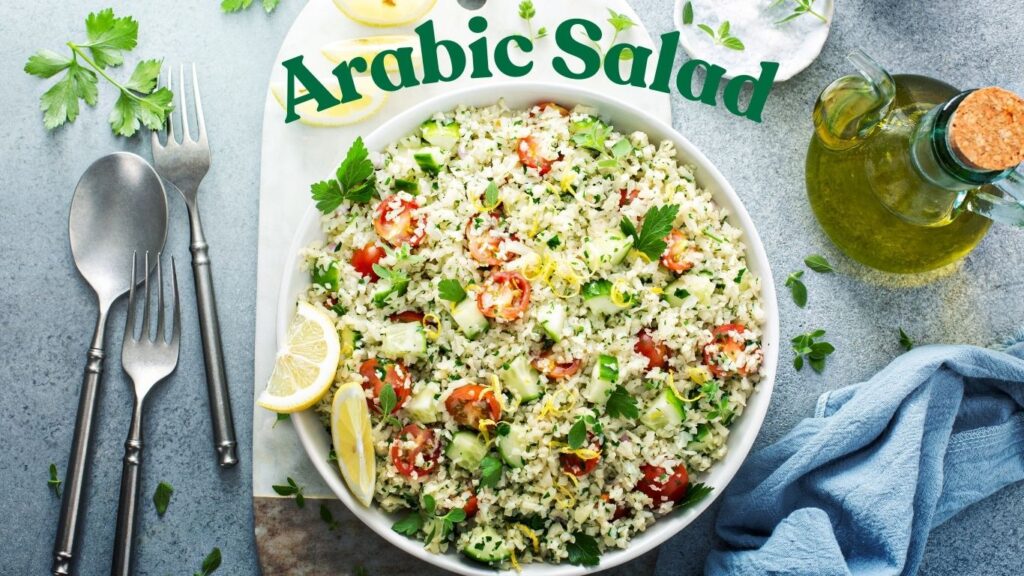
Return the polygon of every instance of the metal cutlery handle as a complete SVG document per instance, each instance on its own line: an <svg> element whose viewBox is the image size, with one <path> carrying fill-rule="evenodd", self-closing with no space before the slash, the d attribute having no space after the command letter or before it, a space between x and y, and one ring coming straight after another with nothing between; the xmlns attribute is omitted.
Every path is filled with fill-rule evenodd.
<svg viewBox="0 0 1024 576"><path fill-rule="evenodd" d="M130 576L133 550L132 544L135 532L143 448L142 437L142 402L137 400L125 446L120 491L111 576Z"/></svg>
<svg viewBox="0 0 1024 576"><path fill-rule="evenodd" d="M198 214L198 209L194 208L190 210L192 217L192 242L190 248L192 255L192 263L199 317L215 446L218 456L218 462L221 467L231 467L238 463L237 448L223 355L209 255Z"/></svg>
<svg viewBox="0 0 1024 576"><path fill-rule="evenodd" d="M83 384L81 391L73 440L64 483L64 491L51 572L56 576L70 576L77 529L86 474L86 465L88 461L92 426L96 405L98 390L103 369L104 352L102 348L105 313L101 312L93 345L88 352Z"/></svg>

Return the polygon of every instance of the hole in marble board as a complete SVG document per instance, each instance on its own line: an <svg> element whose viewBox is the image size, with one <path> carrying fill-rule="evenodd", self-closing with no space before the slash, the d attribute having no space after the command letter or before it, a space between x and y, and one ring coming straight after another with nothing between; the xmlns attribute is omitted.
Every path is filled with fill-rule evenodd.
<svg viewBox="0 0 1024 576"><path fill-rule="evenodd" d="M458 0L458 3L464 8L470 10L477 10L481 8L486 4L487 0Z"/></svg>

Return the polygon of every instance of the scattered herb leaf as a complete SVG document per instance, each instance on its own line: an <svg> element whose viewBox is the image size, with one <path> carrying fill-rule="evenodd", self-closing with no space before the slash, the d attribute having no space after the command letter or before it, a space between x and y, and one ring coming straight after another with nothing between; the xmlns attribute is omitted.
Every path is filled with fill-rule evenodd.
<svg viewBox="0 0 1024 576"><path fill-rule="evenodd" d="M58 476L58 470L56 464L51 463L49 466L49 478L47 482L48 487L52 489L57 497L61 498L61 488L62 482Z"/></svg>
<svg viewBox="0 0 1024 576"><path fill-rule="evenodd" d="M585 420L583 418L579 418L570 429L568 435L568 444L571 449L581 449L586 441L587 433L587 428Z"/></svg>
<svg viewBox="0 0 1024 576"><path fill-rule="evenodd" d="M804 273L802 270L790 274L786 280L784 285L790 289L791 295L794 302L798 307L803 308L806 306L808 295L807 288L801 279Z"/></svg>
<svg viewBox="0 0 1024 576"><path fill-rule="evenodd" d="M285 496L295 496L296 505L300 508L304 508L305 502L303 492L303 488L297 485L295 481L290 477L287 477L287 485L273 485L272 488L278 495Z"/></svg>
<svg viewBox="0 0 1024 576"><path fill-rule="evenodd" d="M697 27L709 35L716 45L720 45L733 50L741 51L745 50L745 46L740 39L730 34L730 30L731 26L728 20L721 23L717 32L709 26L705 24L698 24Z"/></svg>
<svg viewBox="0 0 1024 576"><path fill-rule="evenodd" d="M438 288L439 296L441 299L449 301L456 304L462 301L467 297L467 293L458 280L450 279L444 279L439 283Z"/></svg>
<svg viewBox="0 0 1024 576"><path fill-rule="evenodd" d="M320 518L328 527L329 531L336 531L340 526L339 522L333 517L333 514L330 509L325 503L321 503L319 509Z"/></svg>
<svg viewBox="0 0 1024 576"><path fill-rule="evenodd" d="M820 329L794 337L791 341L795 355L794 368L799 371L803 367L805 359L814 371L820 374L824 370L827 357L835 351L834 346L827 342L815 340L824 336L826 332Z"/></svg>
<svg viewBox="0 0 1024 576"><path fill-rule="evenodd" d="M276 427L277 424L283 421L290 420L290 413L276 413L276 418L272 428Z"/></svg>
<svg viewBox="0 0 1024 576"><path fill-rule="evenodd" d="M412 512L392 525L392 530L396 532L410 537L414 536L422 529L423 523L423 517L417 512Z"/></svg>
<svg viewBox="0 0 1024 576"><path fill-rule="evenodd" d="M228 13L238 12L249 8L252 4L254 0L222 0L221 5L220 5L223 12ZM276 9L280 3L280 0L261 0L261 4L266 13L270 13Z"/></svg>
<svg viewBox="0 0 1024 576"><path fill-rule="evenodd" d="M811 14L823 22L829 22L825 16L813 10L813 5L816 0L794 0L797 5L789 15L775 22L776 25L788 22L806 14ZM771 8L782 4L786 0L777 0L768 7Z"/></svg>
<svg viewBox="0 0 1024 576"><path fill-rule="evenodd" d="M611 417L622 417L636 420L639 416L639 413L636 399L628 392L624 386L618 385L612 392L607 401L605 409L607 415Z"/></svg>
<svg viewBox="0 0 1024 576"><path fill-rule="evenodd" d="M492 210L498 206L500 202L500 192L496 184L492 181L488 185L484 193L484 207L490 210Z"/></svg>
<svg viewBox="0 0 1024 576"><path fill-rule="evenodd" d="M522 0L518 7L520 18L526 21L529 34L529 38L533 41L539 40L547 35L547 28L541 27L534 35L532 20L536 15L536 10L532 0Z"/></svg>
<svg viewBox="0 0 1024 576"><path fill-rule="evenodd" d="M708 496L713 490L713 488L703 483L693 483L691 482L687 488L684 498L676 505L675 509L680 510L688 508L698 503Z"/></svg>
<svg viewBox="0 0 1024 576"><path fill-rule="evenodd" d="M480 487L496 487L502 476L502 460L492 455L486 455L480 463L481 472Z"/></svg>
<svg viewBox="0 0 1024 576"><path fill-rule="evenodd" d="M831 273L835 271L834 267L830 264L826 258L817 254L813 254L805 258L805 264L812 270L819 273Z"/></svg>
<svg viewBox="0 0 1024 576"><path fill-rule="evenodd" d="M573 532L573 542L566 543L566 549L568 553L568 560L570 564L585 566L595 566L599 564L600 552L597 541L593 537L581 532Z"/></svg>
<svg viewBox="0 0 1024 576"><path fill-rule="evenodd" d="M221 550L216 546L203 560L200 571L195 573L194 576L211 576L221 565L222 559Z"/></svg>
<svg viewBox="0 0 1024 576"><path fill-rule="evenodd" d="M693 20L693 9L692 2L688 1L684 3L682 20L684 25L688 25L692 24Z"/></svg>
<svg viewBox="0 0 1024 576"><path fill-rule="evenodd" d="M904 349L908 351L912 349L915 345L913 340L906 334L904 330L900 326L899 331L899 343Z"/></svg>
<svg viewBox="0 0 1024 576"><path fill-rule="evenodd" d="M153 500L158 516L162 517L166 512L168 506L172 495L174 491L172 486L168 483L164 482L160 482L157 486L153 496Z"/></svg>

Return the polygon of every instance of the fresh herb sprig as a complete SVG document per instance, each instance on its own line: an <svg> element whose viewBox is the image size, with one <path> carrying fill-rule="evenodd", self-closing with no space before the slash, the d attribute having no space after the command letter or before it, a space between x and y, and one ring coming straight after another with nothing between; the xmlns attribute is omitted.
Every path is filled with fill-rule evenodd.
<svg viewBox="0 0 1024 576"><path fill-rule="evenodd" d="M249 8L253 4L253 0L222 0L220 5L223 12L228 13L238 12ZM269 14L277 8L281 0L261 0L261 4L265 12Z"/></svg>
<svg viewBox="0 0 1024 576"><path fill-rule="evenodd" d="M808 293L806 285L801 281L805 271L801 270L792 273L788 276L785 282L785 287L789 288L793 301L798 307L803 308L807 305Z"/></svg>
<svg viewBox="0 0 1024 576"><path fill-rule="evenodd" d="M80 101L92 107L98 102L98 82L100 76L119 90L119 96L108 118L109 124L116 135L130 137L143 125L152 130L162 129L172 108L173 93L165 87L157 89L157 84L163 60L153 59L138 62L129 79L123 83L116 80L108 73L108 69L123 65L125 54L137 47L138 33L138 22L129 16L117 17L110 8L88 15L85 21L87 41L65 43L71 51L70 56L44 49L33 54L24 66L24 72L46 80L63 72L63 76L40 97L40 108L43 113L44 126L49 130L75 121L80 114Z"/></svg>
<svg viewBox="0 0 1024 576"><path fill-rule="evenodd" d="M414 511L392 525L392 530L400 534L412 537L422 530L427 529L425 540L428 544L436 539L442 539L452 532L455 524L465 521L466 517L465 509L455 507L443 515L436 515L436 500L429 494L423 496L419 510Z"/></svg>
<svg viewBox="0 0 1024 576"><path fill-rule="evenodd" d="M684 498L678 502L674 509L681 510L691 507L706 498L713 490L713 488L703 483L693 483L691 482L687 488Z"/></svg>
<svg viewBox="0 0 1024 576"><path fill-rule="evenodd" d="M162 517L166 512L172 495L174 491L173 486L165 482L160 482L156 488L152 499L157 512L158 516Z"/></svg>
<svg viewBox="0 0 1024 576"><path fill-rule="evenodd" d="M609 50L615 45L619 34L635 27L638 24L625 14L617 13L609 8L609 17L607 21L612 27L614 31L611 39L609 43ZM629 60L633 58L632 50L626 49L620 53L620 60Z"/></svg>
<svg viewBox="0 0 1024 576"><path fill-rule="evenodd" d="M807 362L816 373L822 373L825 367L827 357L835 351L834 346L828 342L816 341L827 333L820 329L794 337L791 341L795 355L793 364L795 369L799 371L804 367L805 357Z"/></svg>
<svg viewBox="0 0 1024 576"><path fill-rule="evenodd" d="M807 14L813 15L824 23L828 22L827 18L823 15L813 10L813 5L816 0L794 0L797 5L789 15L775 22L776 25L785 23ZM787 0L775 0L768 8L773 8L780 5Z"/></svg>
<svg viewBox="0 0 1024 576"><path fill-rule="evenodd" d="M546 27L542 27L537 30L536 34L534 33L532 20L536 15L536 10L532 0L524 0L519 3L518 9L520 18L526 22L531 41L535 41L547 36L548 32Z"/></svg>
<svg viewBox="0 0 1024 576"><path fill-rule="evenodd" d="M634 241L634 248L644 254L651 260L659 259L667 247L665 239L672 229L673 223L678 213L679 206L674 204L657 207L651 207L644 216L642 227L638 233L635 226L629 219L624 217L620 222L620 229L627 235L632 237Z"/></svg>
<svg viewBox="0 0 1024 576"><path fill-rule="evenodd" d="M402 270L386 268L378 264L374 264L372 268L379 278L381 283L382 288L375 293L373 297L374 304L378 307L384 307L392 295L400 296L407 291L410 280L409 275Z"/></svg>
<svg viewBox="0 0 1024 576"><path fill-rule="evenodd" d="M303 487L299 486L291 477L287 477L287 485L273 485L272 488L278 495L285 496L294 496L296 504L300 508L304 508L305 500L303 493Z"/></svg>
<svg viewBox="0 0 1024 576"><path fill-rule="evenodd" d="M738 37L731 35L730 31L731 25L727 19L721 23L717 31L716 31L706 24L699 24L696 26L710 36L716 45L720 45L733 50L740 51L745 50L745 45Z"/></svg>
<svg viewBox="0 0 1024 576"><path fill-rule="evenodd" d="M377 193L375 185L376 181L373 164L369 158L369 153L361 137L358 137L350 147L343 162L337 169L334 178L313 184L311 188L311 195L316 204L318 210L325 214L329 214L335 210L346 200L361 204L368 203Z"/></svg>
<svg viewBox="0 0 1024 576"><path fill-rule="evenodd" d="M219 547L215 547L204 559L199 572L194 573L194 576L210 576L221 566L222 560L222 555Z"/></svg>
<svg viewBox="0 0 1024 576"><path fill-rule="evenodd" d="M61 497L61 489L62 481L59 479L57 465L52 463L49 466L49 478L47 482L48 487L53 490L55 495L59 498Z"/></svg>
<svg viewBox="0 0 1024 576"><path fill-rule="evenodd" d="M379 400L383 423L397 426L401 426L400 422L392 413L398 403L397 395L393 387L390 383L385 383L379 395Z"/></svg>

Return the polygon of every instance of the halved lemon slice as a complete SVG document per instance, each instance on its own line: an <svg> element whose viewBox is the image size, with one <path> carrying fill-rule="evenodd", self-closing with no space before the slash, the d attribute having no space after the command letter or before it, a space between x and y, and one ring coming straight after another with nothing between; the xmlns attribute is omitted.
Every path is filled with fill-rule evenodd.
<svg viewBox="0 0 1024 576"><path fill-rule="evenodd" d="M340 358L340 341L332 318L324 310L300 301L296 314L288 328L286 342L278 352L274 368L266 388L257 400L257 404L266 409L281 413L292 413L307 409L320 400L333 384Z"/></svg>
<svg viewBox="0 0 1024 576"><path fill-rule="evenodd" d="M422 58L419 53L419 46L418 37L414 35L382 35L370 37L350 39L333 42L325 46L321 50L325 57L333 63L349 62L356 57L364 58L369 66L377 55L384 51L405 48L413 48L412 60L414 67L418 70L422 65ZM398 71L398 59L392 56L385 60L385 70L390 73Z"/></svg>
<svg viewBox="0 0 1024 576"><path fill-rule="evenodd" d="M333 399L331 418L332 438L339 468L346 483L353 494L363 505L369 506L373 497L375 482L375 456L373 447L370 415L363 389L359 383L351 383L340 386Z"/></svg>
<svg viewBox="0 0 1024 576"><path fill-rule="evenodd" d="M370 117L379 111L386 101L388 94L376 86L370 77L355 77L354 84L362 98L351 102L337 105L322 111L317 111L318 103L314 100L306 101L296 107L296 111L300 116L299 122L316 127L335 127L357 123ZM286 108L286 83L274 83L271 88L272 93L282 108ZM341 99L340 89L336 86L331 86L328 91L337 99ZM298 91L300 95L309 92L303 88Z"/></svg>
<svg viewBox="0 0 1024 576"><path fill-rule="evenodd" d="M419 20L431 10L435 4L437 0L334 0L334 3L341 12L358 23L375 27L388 27L405 25Z"/></svg>

